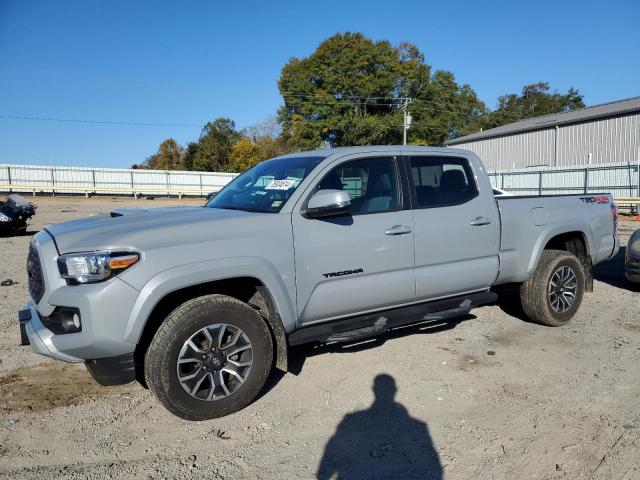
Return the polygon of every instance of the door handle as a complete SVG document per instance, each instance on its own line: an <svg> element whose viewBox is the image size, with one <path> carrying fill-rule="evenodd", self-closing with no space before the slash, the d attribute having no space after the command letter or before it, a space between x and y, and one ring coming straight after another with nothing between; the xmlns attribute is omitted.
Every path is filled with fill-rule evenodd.
<svg viewBox="0 0 640 480"><path fill-rule="evenodd" d="M473 226L478 226L487 225L491 223L491 219L484 217L476 217L476 218L468 223Z"/></svg>
<svg viewBox="0 0 640 480"><path fill-rule="evenodd" d="M412 230L410 227L402 225L395 225L385 230L385 235L401 235L408 234L412 232Z"/></svg>

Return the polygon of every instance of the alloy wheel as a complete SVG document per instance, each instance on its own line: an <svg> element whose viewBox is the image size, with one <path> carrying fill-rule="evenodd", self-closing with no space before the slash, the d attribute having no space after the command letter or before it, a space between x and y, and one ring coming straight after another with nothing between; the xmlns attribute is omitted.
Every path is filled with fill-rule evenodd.
<svg viewBox="0 0 640 480"><path fill-rule="evenodd" d="M185 391L191 396L200 400L213 401L228 397L241 387L249 375L253 361L253 348L247 335L238 327L222 323L218 323L204 327L192 335L184 344L178 356L177 365L178 380Z"/></svg>

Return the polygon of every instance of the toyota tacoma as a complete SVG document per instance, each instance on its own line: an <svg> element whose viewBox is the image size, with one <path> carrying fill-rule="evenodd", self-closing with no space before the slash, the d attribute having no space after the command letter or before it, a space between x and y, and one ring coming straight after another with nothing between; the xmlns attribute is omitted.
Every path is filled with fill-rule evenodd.
<svg viewBox="0 0 640 480"><path fill-rule="evenodd" d="M550 326L562 326L576 314L585 292L592 291L592 266L615 256L619 248L616 208L609 193L554 196L495 196L484 165L474 153L448 148L374 146L341 148L299 153L264 161L234 179L203 206L145 209L119 209L89 218L50 225L33 237L28 255L30 301L18 315L23 338L39 354L69 362L84 362L95 380L106 386L140 380L170 412L186 419L199 420L227 415L248 405L262 389L273 367L286 371L288 346L312 342L350 342L405 325L456 318L497 299L494 286L518 285L523 310L531 320Z"/></svg>

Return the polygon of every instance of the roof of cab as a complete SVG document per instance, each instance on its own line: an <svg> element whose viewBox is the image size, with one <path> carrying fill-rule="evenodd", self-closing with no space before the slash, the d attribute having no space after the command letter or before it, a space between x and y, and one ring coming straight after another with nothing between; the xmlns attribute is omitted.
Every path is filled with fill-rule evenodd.
<svg viewBox="0 0 640 480"><path fill-rule="evenodd" d="M409 151L414 152L418 151L428 153L445 153L460 152L469 153L460 149L456 149L448 147L438 147L407 145L382 145L378 146L374 145L368 146L358 146L340 147L299 152L292 153L278 158L296 157L305 156L321 157L326 158L337 155L343 155L359 153L392 152L401 152Z"/></svg>

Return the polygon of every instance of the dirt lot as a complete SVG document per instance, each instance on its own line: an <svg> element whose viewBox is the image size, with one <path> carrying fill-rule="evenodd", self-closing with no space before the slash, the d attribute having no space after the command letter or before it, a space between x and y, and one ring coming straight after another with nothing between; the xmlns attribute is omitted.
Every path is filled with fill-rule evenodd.
<svg viewBox="0 0 640 480"><path fill-rule="evenodd" d="M594 294L587 295L579 313L567 327L552 329L525 322L511 301L478 309L471 316L453 324L400 330L375 341L344 347L299 348L291 353L292 372L272 379L269 390L247 409L219 420L196 423L184 422L163 410L148 391L136 384L107 388L94 384L83 366L49 361L18 345L17 311L27 299L25 261L29 237L0 238L0 280L12 279L16 284L0 288L0 478L210 478L316 478L341 478L552 479L565 478L640 479L640 294L623 281L622 255L597 269ZM30 230L36 231L47 224L111 210L114 206L156 206L179 203L175 200L37 198L40 207ZM624 221L621 226L625 243L636 222Z"/></svg>

